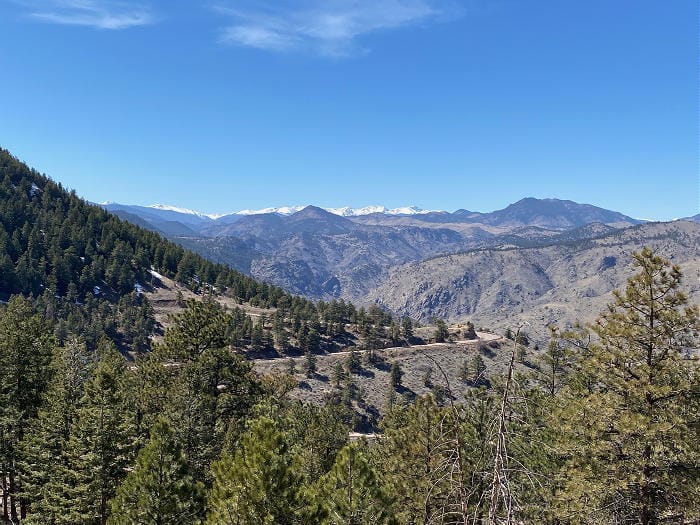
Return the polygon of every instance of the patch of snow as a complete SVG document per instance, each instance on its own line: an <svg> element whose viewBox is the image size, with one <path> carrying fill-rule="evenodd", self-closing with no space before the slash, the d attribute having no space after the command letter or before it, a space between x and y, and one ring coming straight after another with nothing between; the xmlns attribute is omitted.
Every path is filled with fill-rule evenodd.
<svg viewBox="0 0 700 525"><path fill-rule="evenodd" d="M352 208L348 207L338 208L326 208L326 211L339 215L346 216L359 216L377 213L389 215L416 215L436 212L439 210L424 210L415 206L408 206L388 209L384 206L367 206L360 208Z"/></svg>
<svg viewBox="0 0 700 525"><path fill-rule="evenodd" d="M35 195L41 191L41 189L34 183L32 183L31 188L29 193L30 195L30 197L34 197Z"/></svg>
<svg viewBox="0 0 700 525"><path fill-rule="evenodd" d="M389 209L384 206L375 205L358 208L347 207L329 208L322 208L326 211L333 214L345 217L353 217L367 215L376 213L390 215L412 215L432 213L438 210L424 210L415 206L408 206ZM282 215L290 215L302 210L307 206L300 206L294 206L274 207L255 210L247 209L234 213L240 215L252 215L270 213L274 213Z"/></svg>
<svg viewBox="0 0 700 525"><path fill-rule="evenodd" d="M150 269L149 272L152 276L158 279L163 280L165 279L165 277L153 269Z"/></svg>
<svg viewBox="0 0 700 525"><path fill-rule="evenodd" d="M240 215L253 215L274 213L282 215L290 215L302 210L307 206L285 206L283 207L274 207L259 209L258 210L246 209L234 213Z"/></svg>
<svg viewBox="0 0 700 525"><path fill-rule="evenodd" d="M239 215L243 216L265 214L276 214L286 216L291 215L300 211L307 207L307 205L296 205L290 206L270 207L259 209L246 209L230 213L205 213L186 208L163 204L154 204L146 207L153 209L178 213L214 220L233 215ZM345 217L354 217L372 214L379 214L403 216L417 215L431 213L440 213L444 211L440 210L424 210L416 206L405 206L390 209L384 206L378 205L364 206L366 207L355 208L347 206L343 207L329 207L323 209L333 214ZM100 205L113 204L110 202L105 202Z"/></svg>
<svg viewBox="0 0 700 525"><path fill-rule="evenodd" d="M203 218L213 218L209 215L195 210L168 205L162 204L154 204L146 207L154 209L165 211L169 211L189 215L191 215Z"/></svg>

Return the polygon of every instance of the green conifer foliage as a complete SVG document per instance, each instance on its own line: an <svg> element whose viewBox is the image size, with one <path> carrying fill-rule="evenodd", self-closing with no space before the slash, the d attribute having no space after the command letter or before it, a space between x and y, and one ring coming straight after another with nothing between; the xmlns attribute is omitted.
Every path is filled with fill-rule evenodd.
<svg viewBox="0 0 700 525"><path fill-rule="evenodd" d="M632 256L639 272L629 280L625 290L615 293L615 300L592 327L597 337L581 357L579 379L569 389L558 422L563 428L562 448L567 458L558 502L561 515L576 516L576 523L638 523L642 525L656 524L668 516L698 517L697 504L700 499L700 443L697 432L700 375L697 358L684 355L684 350L692 345L698 330L699 309L697 305L689 306L687 297L678 289L681 281L680 269L645 248Z"/></svg>
<svg viewBox="0 0 700 525"><path fill-rule="evenodd" d="M134 414L126 396L126 368L124 359L111 343L106 340L98 353L98 363L90 380L86 383L69 446L70 462L75 480L73 504L74 523L105 525L109 512L108 502L115 495L116 489L133 460L135 439Z"/></svg>
<svg viewBox="0 0 700 525"><path fill-rule="evenodd" d="M94 361L83 344L73 341L64 347L56 348L50 367L52 378L37 417L33 422L22 444L21 451L22 460L23 492L30 505L26 523L40 525L54 525L70 523L69 516L74 504L73 500L75 481L72 472L71 457L68 451L68 443L73 432L79 404L85 383L89 377Z"/></svg>
<svg viewBox="0 0 700 525"><path fill-rule="evenodd" d="M331 470L318 481L316 498L325 509L326 516L321 523L329 525L385 525L397 523L392 513L392 502L385 492L376 473L370 464L359 443L355 442L345 446L339 453Z"/></svg>
<svg viewBox="0 0 700 525"><path fill-rule="evenodd" d="M307 518L306 505L302 496L302 475L300 471L298 458L291 452L284 434L273 420L267 417L259 417L253 421L233 454L226 453L213 467L215 482L209 498L209 512L207 524L214 525L290 525L304 523L315 523Z"/></svg>
<svg viewBox="0 0 700 525"><path fill-rule="evenodd" d="M7 490L3 490L2 514L16 521L26 513L27 500L19 497L22 481L18 475L19 445L24 438L30 423L37 415L43 394L50 379L49 363L55 342L52 336L52 330L40 316L34 314L33 308L28 300L19 296L13 296L6 308L0 310L0 463L3 467L0 476Z"/></svg>
<svg viewBox="0 0 700 525"><path fill-rule="evenodd" d="M425 523L435 514L445 501L448 488L444 481L438 481L441 477L438 471L443 462L443 430L439 427L447 412L436 404L432 394L417 399L416 403L407 408L395 408L390 416L385 422L385 431L386 439L380 442L381 467L385 474L388 490L396 500L397 517L401 523Z"/></svg>
<svg viewBox="0 0 700 525"><path fill-rule="evenodd" d="M118 488L115 497L111 502L111 515L107 521L108 525L192 525L200 522L203 511L203 486L193 480L184 455L167 420L161 419L153 427L149 441L139 453L135 465Z"/></svg>

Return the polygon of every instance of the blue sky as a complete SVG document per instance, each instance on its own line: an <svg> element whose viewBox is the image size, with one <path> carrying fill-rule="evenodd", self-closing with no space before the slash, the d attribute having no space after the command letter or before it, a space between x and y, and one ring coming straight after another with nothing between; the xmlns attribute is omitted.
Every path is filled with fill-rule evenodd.
<svg viewBox="0 0 700 525"><path fill-rule="evenodd" d="M90 200L141 204L166 203L214 213L309 202L322 206L415 205L428 209L491 211L526 196L567 198L622 211L635 217L666 219L699 213L698 5L696 0L281 0L146 1L142 0L0 0L0 145Z"/></svg>

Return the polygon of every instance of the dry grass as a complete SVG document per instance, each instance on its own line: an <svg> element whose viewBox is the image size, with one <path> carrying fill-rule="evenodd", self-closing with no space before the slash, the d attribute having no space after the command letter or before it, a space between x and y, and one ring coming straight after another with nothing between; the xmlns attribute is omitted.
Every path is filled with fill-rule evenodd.
<svg viewBox="0 0 700 525"><path fill-rule="evenodd" d="M376 363L367 362L365 352L358 351L362 365L360 370L352 375L353 382L358 389L363 403L359 403L359 412L377 416L385 411L390 390L390 372L392 363L398 363L403 373L402 385L395 390L397 395L410 399L429 393L437 387L448 388L457 400L462 399L465 392L474 386L460 379L460 370L465 360L470 361L475 355L480 354L486 366L484 385L488 385L488 378L505 373L510 357L511 347L501 338L492 334L479 333L481 339L474 341L459 341L451 343L434 343L420 346L390 348L375 351L378 358ZM298 386L290 393L291 397L305 401L319 403L339 391L334 382L335 368L339 363L345 367L349 355L348 351L317 356L317 373L312 377L307 377L304 370L305 357L294 358ZM262 375L288 373L292 357L268 360L257 360L254 364L255 370ZM431 384L426 384L426 374L430 370Z"/></svg>
<svg viewBox="0 0 700 525"><path fill-rule="evenodd" d="M166 277L161 276L161 278L154 278L152 286L148 288L145 294L154 309L155 319L162 332L169 325L170 317L182 311L183 307L178 304L178 292L184 301L191 299L202 300L206 297L202 294L196 294L184 286ZM220 294L212 296L216 301L228 309L238 307L254 318L264 314L270 317L276 310L255 307L245 303L240 303L233 298Z"/></svg>

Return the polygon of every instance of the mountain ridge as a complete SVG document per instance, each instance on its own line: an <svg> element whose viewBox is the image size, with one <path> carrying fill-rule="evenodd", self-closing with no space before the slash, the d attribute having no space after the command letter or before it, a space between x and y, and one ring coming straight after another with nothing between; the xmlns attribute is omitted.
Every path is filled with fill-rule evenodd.
<svg viewBox="0 0 700 525"><path fill-rule="evenodd" d="M245 210L228 214L207 214L190 209L164 205L145 206L114 203L100 204L109 211L133 214L147 220L158 230L163 231L159 226L163 221L180 222L189 228L193 227L201 233L206 229L211 236L219 228L226 230L225 225L236 223L247 217L267 216L274 215L283 218L292 218L310 208L324 211L331 215L367 223L387 221L413 221L417 223L450 224L481 224L498 227L536 226L562 230L571 229L595 222L623 226L646 222L620 213L589 204L553 198L542 199L526 197L502 209L489 212L474 212L461 208L453 212L433 210L425 210L412 206L389 209L383 206L369 206L362 208L330 208L311 205Z"/></svg>
<svg viewBox="0 0 700 525"><path fill-rule="evenodd" d="M674 221L643 224L619 230L602 231L600 236L526 248L486 248L435 257L393 268L386 279L368 297L368 302L376 302L398 315L412 315L425 321L434 316L455 320L470 318L482 326L505 328L521 321L540 327L553 323L570 325L577 321L591 321L590 315L603 309L612 299L612 290L619 289L634 272L630 255L646 246L680 265L685 277L685 290L695 302L700 296L700 285L694 277L700 274L700 225L691 221Z"/></svg>

